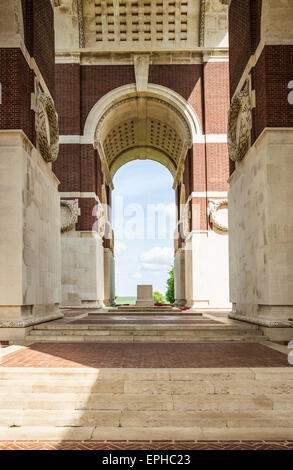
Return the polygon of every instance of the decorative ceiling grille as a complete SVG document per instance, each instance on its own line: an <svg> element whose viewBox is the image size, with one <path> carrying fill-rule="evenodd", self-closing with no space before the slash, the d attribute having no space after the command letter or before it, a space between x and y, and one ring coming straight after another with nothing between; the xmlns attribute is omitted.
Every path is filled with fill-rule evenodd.
<svg viewBox="0 0 293 470"><path fill-rule="evenodd" d="M147 119L146 122L131 120L126 121L120 124L110 131L106 137L103 144L105 154L109 167L118 155L122 154L125 151L137 147L151 147L163 151L177 166L183 146L182 140L174 129L166 123L156 119Z"/></svg>
<svg viewBox="0 0 293 470"><path fill-rule="evenodd" d="M101 43L126 42L135 43L139 42L162 43L162 41L172 45L179 43L182 46L186 45L188 39L190 27L189 14L190 3L193 4L193 0L95 0L96 41Z"/></svg>

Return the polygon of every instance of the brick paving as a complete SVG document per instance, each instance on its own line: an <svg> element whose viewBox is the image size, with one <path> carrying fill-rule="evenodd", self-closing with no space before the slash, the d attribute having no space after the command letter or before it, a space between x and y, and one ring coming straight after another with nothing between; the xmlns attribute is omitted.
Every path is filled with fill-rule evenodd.
<svg viewBox="0 0 293 470"><path fill-rule="evenodd" d="M31 440L27 441L0 441L0 451L3 450L293 450L293 441L60 441L42 441L44 440L34 441Z"/></svg>
<svg viewBox="0 0 293 470"><path fill-rule="evenodd" d="M205 317L173 316L175 317L167 316L145 316L141 317L137 316L118 316L98 315L97 317L89 316L81 318L83 319L73 320L72 324L90 324L117 325L166 325L201 324L222 324L222 322L213 320Z"/></svg>
<svg viewBox="0 0 293 470"><path fill-rule="evenodd" d="M127 343L61 343L36 343L19 351L4 356L1 367L44 367L53 368L57 367L72 368L86 367L97 368L197 368L254 367L289 367L287 355L255 343L191 343L187 344L169 343L161 344L143 343L139 344Z"/></svg>

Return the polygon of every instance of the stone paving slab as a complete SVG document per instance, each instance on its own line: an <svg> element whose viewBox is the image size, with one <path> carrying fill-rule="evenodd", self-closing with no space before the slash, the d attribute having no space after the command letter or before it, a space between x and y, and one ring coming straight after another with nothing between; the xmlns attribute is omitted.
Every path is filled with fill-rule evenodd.
<svg viewBox="0 0 293 470"><path fill-rule="evenodd" d="M224 342L218 343L174 343L170 344L142 343L63 343L35 343L18 351L5 355L2 359L1 367L13 367L78 368L82 367L101 368L194 368L265 367L291 367L285 354L267 347L261 344L253 343Z"/></svg>

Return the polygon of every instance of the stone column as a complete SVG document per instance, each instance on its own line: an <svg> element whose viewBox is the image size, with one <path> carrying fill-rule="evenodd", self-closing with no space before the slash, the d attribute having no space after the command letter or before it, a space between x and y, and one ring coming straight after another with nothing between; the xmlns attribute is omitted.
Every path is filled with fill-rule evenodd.
<svg viewBox="0 0 293 470"><path fill-rule="evenodd" d="M292 187L293 167L293 108L289 93L292 79L293 41L293 32L292 28L293 8L292 2L280 2L276 0L264 0L260 2L246 2L248 7L243 9L240 0L231 0L229 12L230 20L230 59L231 103L228 138L230 157L234 164L230 180L229 205L231 299L233 303L233 312L230 317L264 326L264 333L274 340L285 341L293 338L292 320L293 314L293 218L292 203L293 191ZM245 40L245 53L238 46L239 31ZM241 26L237 20L240 13L243 20Z"/></svg>
<svg viewBox="0 0 293 470"><path fill-rule="evenodd" d="M104 297L105 301L104 302L106 306L115 306L115 265L114 254L110 248L104 248Z"/></svg>
<svg viewBox="0 0 293 470"><path fill-rule="evenodd" d="M1 0L0 39L0 55L1 67L0 72L1 94L0 110L1 116L0 147L0 340L23 340L29 328L36 324L62 317L59 307L60 297L60 209L58 190L59 181L52 171L52 163L58 158L59 142L59 132L58 119L54 103L54 17L51 2L47 0L40 2L28 2ZM38 32L46 29L46 42Z"/></svg>
<svg viewBox="0 0 293 470"><path fill-rule="evenodd" d="M185 280L185 252L183 248L179 248L175 254L174 271L175 305L178 306L184 306L186 303Z"/></svg>
<svg viewBox="0 0 293 470"><path fill-rule="evenodd" d="M0 271L0 339L20 339L24 337L25 328L41 322L56 319L62 316L59 310L60 292L60 208L58 190L58 181L48 165L43 159L22 131L0 131L0 250L1 254Z"/></svg>
<svg viewBox="0 0 293 470"><path fill-rule="evenodd" d="M104 308L104 250L102 240L95 231L73 231L62 233L62 305L68 307L85 306L99 308Z"/></svg>

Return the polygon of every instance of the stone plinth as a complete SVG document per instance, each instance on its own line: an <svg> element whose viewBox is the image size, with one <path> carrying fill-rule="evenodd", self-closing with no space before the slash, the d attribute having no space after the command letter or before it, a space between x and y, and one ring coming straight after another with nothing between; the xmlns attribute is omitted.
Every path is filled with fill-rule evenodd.
<svg viewBox="0 0 293 470"><path fill-rule="evenodd" d="M24 334L24 329L38 323L63 317L59 308L60 296L60 206L58 190L59 182L51 169L50 165L46 163L22 131L0 131L0 223L1 227L0 246L0 340L19 338Z"/></svg>
<svg viewBox="0 0 293 470"><path fill-rule="evenodd" d="M153 290L152 285L138 285L137 288L137 297L136 306L141 306L145 307L152 306L154 305L153 296Z"/></svg>
<svg viewBox="0 0 293 470"><path fill-rule="evenodd" d="M71 306L90 305L95 308L100 308L104 307L104 250L102 241L94 231L77 231L73 230L68 232L64 232L61 239L62 249L62 306Z"/></svg>

